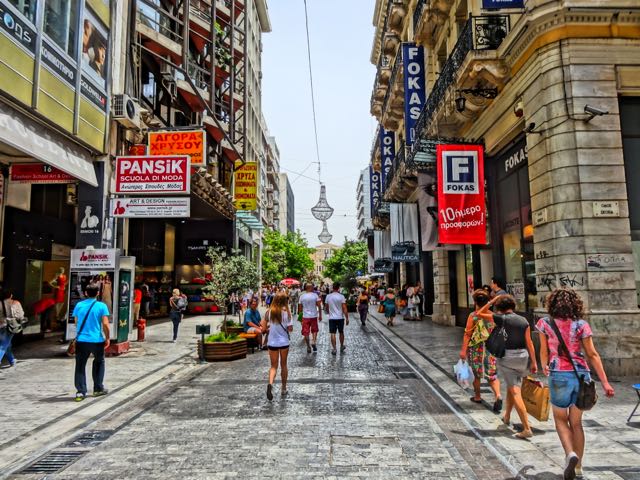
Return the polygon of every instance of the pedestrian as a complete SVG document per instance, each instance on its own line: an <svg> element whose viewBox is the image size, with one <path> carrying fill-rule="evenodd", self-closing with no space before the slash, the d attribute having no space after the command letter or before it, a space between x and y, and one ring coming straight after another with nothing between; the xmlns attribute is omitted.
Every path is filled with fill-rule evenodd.
<svg viewBox="0 0 640 480"><path fill-rule="evenodd" d="M512 411L514 407L522 423L523 430L515 434L516 438L525 439L533 436L529 422L524 402L521 395L521 387L522 381L528 370L534 375L537 371L537 366L534 347L531 339L529 322L521 316L514 313L515 301L511 295L499 295L492 299L477 312L481 315L488 313L491 306L495 305L496 312L492 317L496 328L504 327L506 332L505 353L504 358L497 358L497 367L507 385L507 395L505 411L503 419L504 424L509 425Z"/></svg>
<svg viewBox="0 0 640 480"><path fill-rule="evenodd" d="M417 299L417 303L418 315L421 320L424 315L424 292L420 281L416 282L416 286L414 288L414 295L415 295Z"/></svg>
<svg viewBox="0 0 640 480"><path fill-rule="evenodd" d="M417 320L417 309L418 299L415 293L415 288L412 286L408 286L406 290L407 302L407 315L406 320Z"/></svg>
<svg viewBox="0 0 640 480"><path fill-rule="evenodd" d="M333 283L333 292L327 296L327 303L329 314L329 327L332 349L331 353L335 356L337 352L336 347L336 333L339 333L340 343L340 348L341 354L346 349L344 333L344 326L349 324L349 320L345 297L340 292L340 283Z"/></svg>
<svg viewBox="0 0 640 480"><path fill-rule="evenodd" d="M298 286L296 284L291 291L290 296L291 312L293 316L299 315L298 314L298 303L300 295L300 290Z"/></svg>
<svg viewBox="0 0 640 480"><path fill-rule="evenodd" d="M499 381L497 376L496 359L485 347L485 342L494 325L491 312L481 314L477 312L489 302L489 295L485 290L479 289L473 292L474 312L470 313L467 320L462 347L460 353L460 359L468 362L474 374L474 395L470 400L476 403L481 403L481 381L483 377L487 378L490 387L494 394L495 400L493 406L493 411L498 414L502 408L502 401Z"/></svg>
<svg viewBox="0 0 640 480"><path fill-rule="evenodd" d="M142 291L140 285L136 285L134 289L133 302L133 309L134 325L137 326L140 316L142 297Z"/></svg>
<svg viewBox="0 0 640 480"><path fill-rule="evenodd" d="M394 288L388 288L387 292L383 298L384 314L387 321L387 326L393 326L393 322L396 314L396 305L397 299L394 293Z"/></svg>
<svg viewBox="0 0 640 480"><path fill-rule="evenodd" d="M148 318L150 312L151 294L149 286L145 283L143 283L140 288L142 293L141 300L141 308L142 314L144 318Z"/></svg>
<svg viewBox="0 0 640 480"><path fill-rule="evenodd" d="M269 352L270 361L269 378L269 382L267 388L267 397L270 402L273 398L273 383L275 380L279 362L281 371L281 396L284 397L288 394L287 386L288 370L287 362L290 342L290 334L293 330L291 315L288 308L288 297L285 293L280 293L275 296L270 308L261 323L261 327L263 331L269 331L267 347Z"/></svg>
<svg viewBox="0 0 640 480"><path fill-rule="evenodd" d="M274 296L274 290L271 288L269 288L266 296L265 303L267 308L270 308L270 306L273 300Z"/></svg>
<svg viewBox="0 0 640 480"><path fill-rule="evenodd" d="M172 342L176 344L177 340L179 326L183 317L183 313L186 308L186 296L180 292L179 288L173 288L172 295L169 300L170 308L170 318L173 324L173 337Z"/></svg>
<svg viewBox="0 0 640 480"><path fill-rule="evenodd" d="M548 317L540 319L537 323L537 328L542 334L540 338L540 357L544 374L549 376L550 399L552 407L556 430L566 455L564 475L564 479L572 479L577 476L582 477L582 462L584 457L585 437L582 425L583 411L576 406L580 382L577 377L581 375L586 383L591 381L589 365L595 370L607 397L614 397L614 389L609 383L600 357L593 343L591 326L583 319L584 312L582 299L573 289L561 288L553 291L547 298Z"/></svg>
<svg viewBox="0 0 640 480"><path fill-rule="evenodd" d="M261 316L258 310L258 298L253 298L250 302L250 307L244 314L243 327L244 333L253 333L257 334L256 340L257 340L259 349L264 349L264 336L267 332L261 327Z"/></svg>
<svg viewBox="0 0 640 480"><path fill-rule="evenodd" d="M502 295L506 295L507 293L506 288L506 284L503 278L499 277L492 277L491 282L491 286L492 296L495 297Z"/></svg>
<svg viewBox="0 0 640 480"><path fill-rule="evenodd" d="M104 386L105 366L105 351L110 345L109 309L105 303L97 299L100 288L99 284L91 283L85 289L86 299L76 304L72 313L77 328L76 343L75 384L76 392L75 401L79 402L85 399L87 395L86 374L86 365L90 355L94 356L92 367L93 393L94 397L105 395L109 392Z"/></svg>
<svg viewBox="0 0 640 480"><path fill-rule="evenodd" d="M261 289L261 304L263 307L266 306L267 290L268 287L264 286Z"/></svg>
<svg viewBox="0 0 640 480"><path fill-rule="evenodd" d="M364 288L359 295L357 299L357 306L358 312L360 316L361 326L365 326L369 308L370 297Z"/></svg>
<svg viewBox="0 0 640 480"><path fill-rule="evenodd" d="M300 296L298 309L302 309L303 314L302 323L302 335L304 336L307 349L307 353L317 352L317 335L319 330L317 322L322 321L322 302L319 296L313 291L314 287L310 282L305 285L305 293ZM310 344L309 337L311 333L312 341Z"/></svg>
<svg viewBox="0 0 640 480"><path fill-rule="evenodd" d="M12 290L6 289L1 293L2 303L2 307L0 310L0 365L5 355L6 355L10 367L16 366L16 358L14 357L11 345L14 333L9 331L9 326L7 322L7 318L11 318L19 320L24 320L24 311L19 301L13 299Z"/></svg>

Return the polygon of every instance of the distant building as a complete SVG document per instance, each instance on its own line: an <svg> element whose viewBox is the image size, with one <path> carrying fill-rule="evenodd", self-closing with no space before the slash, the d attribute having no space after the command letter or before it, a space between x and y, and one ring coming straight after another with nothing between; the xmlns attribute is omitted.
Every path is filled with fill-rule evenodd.
<svg viewBox="0 0 640 480"><path fill-rule="evenodd" d="M357 216L357 236L358 240L365 240L367 229L372 229L370 195L369 172L369 168L367 167L361 171L358 181L356 193L357 205L356 204Z"/></svg>
<svg viewBox="0 0 640 480"><path fill-rule="evenodd" d="M315 252L311 254L311 258L313 259L314 263L314 273L318 276L324 279L324 266L323 262L333 256L336 250L340 248L338 245L327 243L315 247Z"/></svg>
<svg viewBox="0 0 640 480"><path fill-rule="evenodd" d="M279 192L280 204L279 229L282 234L295 231L295 205L294 194L286 173L279 173Z"/></svg>

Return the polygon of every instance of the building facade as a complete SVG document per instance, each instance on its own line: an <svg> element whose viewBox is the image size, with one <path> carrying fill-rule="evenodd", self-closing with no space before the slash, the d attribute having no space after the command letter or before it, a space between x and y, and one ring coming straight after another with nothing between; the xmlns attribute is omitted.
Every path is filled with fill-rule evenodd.
<svg viewBox="0 0 640 480"><path fill-rule="evenodd" d="M378 66L370 108L384 130L394 132L395 154L385 181L384 199L391 202L420 203L420 194L443 180L437 176L435 147L439 144L480 145L484 154L487 224L487 241L471 245L439 245L422 252L418 272L411 272L410 263L395 269L399 277L421 276L433 297L433 320L445 324L462 324L472 306L471 292L495 276L503 278L517 302L517 310L531 319L544 314L546 294L558 287L572 287L581 293L596 343L608 369L618 373L639 372L640 340L638 225L633 181L638 174L633 166L639 155L637 140L640 85L640 12L636 2L620 0L598 2L533 0L502 2L500 9L484 8L495 3L470 0L436 1L429 0L379 1L376 5L374 22L376 30L371 60ZM374 225L383 230L388 220L385 211L374 211ZM433 232L421 227L422 244ZM371 162L381 166L379 147ZM413 74L421 70L424 80ZM411 91L416 84L423 92Z"/></svg>
<svg viewBox="0 0 640 480"><path fill-rule="evenodd" d="M370 233L373 227L371 220L370 182L370 169L366 168L361 171L358 181L356 192L357 231L357 240L365 240Z"/></svg>
<svg viewBox="0 0 640 480"><path fill-rule="evenodd" d="M289 232L295 232L295 200L293 190L289 181L287 173L279 173L279 180L280 210L281 210L279 226L280 233L285 234Z"/></svg>
<svg viewBox="0 0 640 480"><path fill-rule="evenodd" d="M314 261L314 273L321 281L325 282L330 280L325 278L324 273L325 268L324 265L324 261L325 261L332 257L336 250L338 250L340 247L334 244L329 243L325 243L315 247L315 251L311 255L312 260Z"/></svg>

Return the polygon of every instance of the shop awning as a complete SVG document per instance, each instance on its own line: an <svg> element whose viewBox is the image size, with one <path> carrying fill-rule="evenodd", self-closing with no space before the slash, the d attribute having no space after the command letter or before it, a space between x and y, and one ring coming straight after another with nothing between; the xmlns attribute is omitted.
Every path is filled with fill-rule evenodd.
<svg viewBox="0 0 640 480"><path fill-rule="evenodd" d="M40 124L23 114L0 102L0 141L36 159L61 170L93 186L98 185L92 159L88 152L83 150L71 141L53 130L45 128Z"/></svg>
<svg viewBox="0 0 640 480"><path fill-rule="evenodd" d="M241 222L249 228L253 230L264 230L264 226L261 221L249 212L243 211L237 211L236 216L237 220Z"/></svg>

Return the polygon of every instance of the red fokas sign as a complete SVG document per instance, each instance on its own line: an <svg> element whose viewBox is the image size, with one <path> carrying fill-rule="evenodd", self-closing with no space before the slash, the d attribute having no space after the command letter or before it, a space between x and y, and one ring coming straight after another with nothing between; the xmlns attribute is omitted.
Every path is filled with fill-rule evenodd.
<svg viewBox="0 0 640 480"><path fill-rule="evenodd" d="M190 158L186 156L126 156L116 158L116 188L115 193L137 194L156 193L170 194L175 193L189 193L190 187Z"/></svg>
<svg viewBox="0 0 640 480"><path fill-rule="evenodd" d="M10 181L17 183L29 183L58 184L78 182L78 179L52 166L42 163L26 163L24 164L13 164L10 169Z"/></svg>
<svg viewBox="0 0 640 480"><path fill-rule="evenodd" d="M439 243L446 244L486 244L486 213L484 183L484 168L483 147L478 145L457 145L439 144L437 148L438 204L438 221Z"/></svg>

